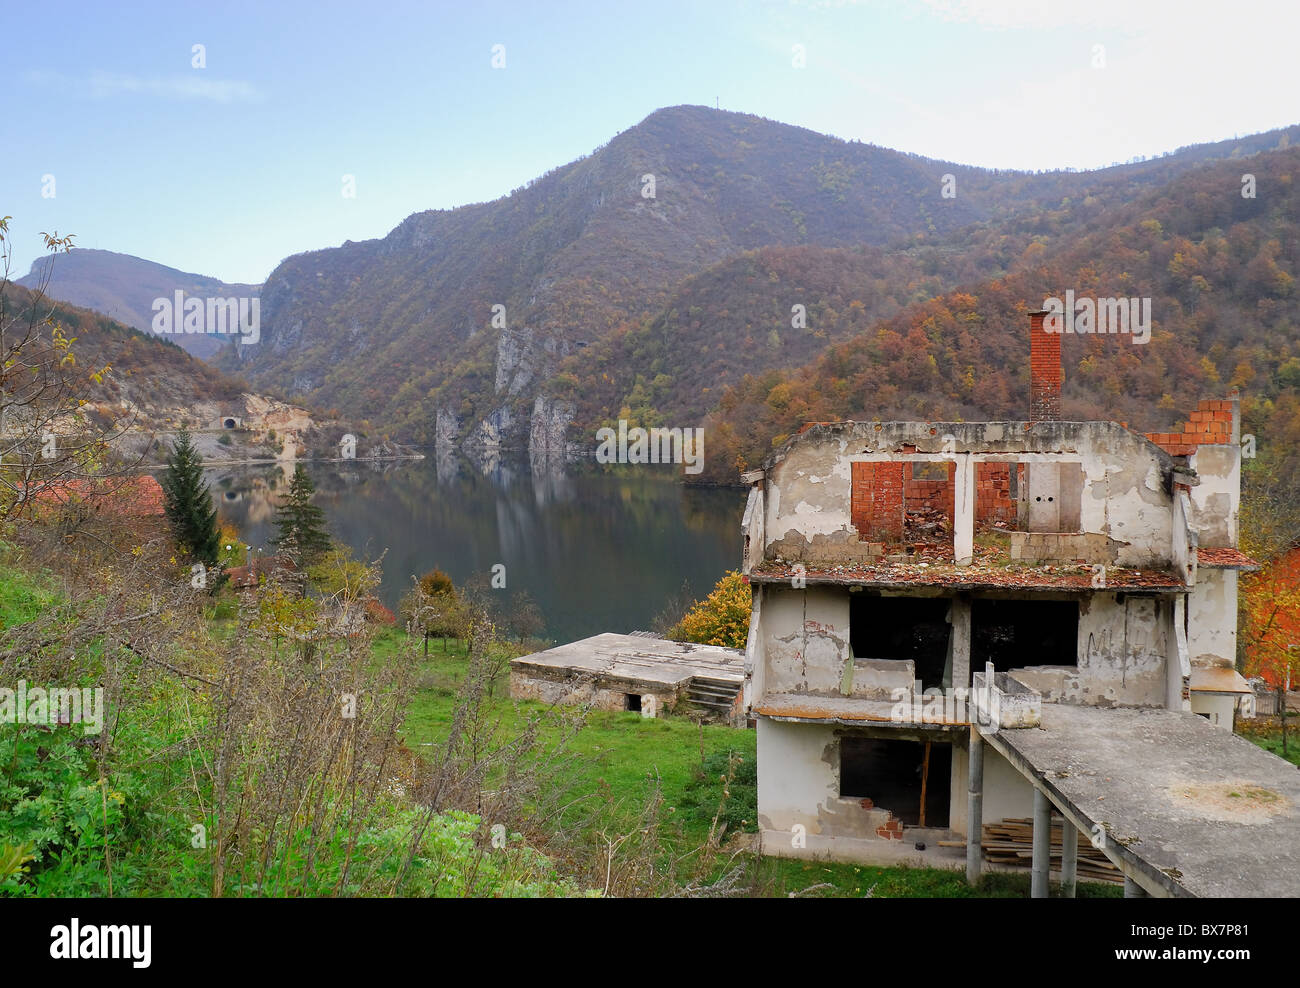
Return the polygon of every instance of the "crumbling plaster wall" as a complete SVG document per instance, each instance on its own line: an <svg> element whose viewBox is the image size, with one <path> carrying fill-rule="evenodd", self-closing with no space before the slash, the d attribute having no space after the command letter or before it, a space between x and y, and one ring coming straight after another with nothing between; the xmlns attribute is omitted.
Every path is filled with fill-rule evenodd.
<svg viewBox="0 0 1300 988"><path fill-rule="evenodd" d="M762 628L762 649L765 655L763 690L769 693L811 693L838 696L849 654L849 593L843 588L809 587L805 589L781 588L768 584L764 589Z"/></svg>
<svg viewBox="0 0 1300 988"><path fill-rule="evenodd" d="M1044 701L1108 707L1166 706L1166 666L1172 606L1171 602L1148 597L1110 593L1094 593L1080 598L1077 667L1045 666L1012 668L1009 674L1022 683L1042 693Z"/></svg>
<svg viewBox="0 0 1300 988"><path fill-rule="evenodd" d="M763 635L765 624L763 613L764 602L771 596L763 584L753 585L750 621L747 636L744 663L745 678L742 693L742 708L747 715L757 699L763 695L766 687L767 650Z"/></svg>
<svg viewBox="0 0 1300 988"><path fill-rule="evenodd" d="M753 567L762 562L765 542L764 529L765 499L762 487L756 484L750 489L742 521L743 553L742 572L747 575L752 572Z"/></svg>
<svg viewBox="0 0 1300 988"><path fill-rule="evenodd" d="M1196 472L1200 483L1190 488L1189 495L1192 507L1191 526L1198 534L1198 544L1203 547L1237 547L1238 540L1241 450L1238 445L1203 445L1190 457L1189 464Z"/></svg>
<svg viewBox="0 0 1300 988"><path fill-rule="evenodd" d="M757 674L751 676L751 703L768 693L800 693L833 697L845 695L878 700L892 699L894 688L910 686L915 675L911 661L884 661L865 656L854 657L851 680L845 676L850 653L850 592L844 588L813 586L802 590L764 583L761 593L761 615L750 652ZM1096 592L1080 597L1077 666L1024 666L1010 670L1018 680L1042 693L1045 701L1102 706L1166 706L1173 600L1109 592ZM963 598L953 602L963 620L959 636L950 641L955 685L969 685L970 603ZM1234 634L1235 613L1221 603L1217 613L1219 642Z"/></svg>
<svg viewBox="0 0 1300 988"><path fill-rule="evenodd" d="M803 857L829 850L852 857L852 844L861 841L879 841L876 829L890 819L889 807L864 808L860 800L839 798L839 747L842 730L831 725L790 723L760 719L757 724L758 822L763 835L763 853ZM983 815L986 822L1031 816L1033 800L1031 783L989 746L985 746ZM933 821L930 825L965 834L968 779L968 749L962 744L953 744L948 821ZM806 849L792 847L791 835L796 824L805 827Z"/></svg>
<svg viewBox="0 0 1300 988"><path fill-rule="evenodd" d="M918 454L993 455L1033 454L1080 464L1085 483L1079 512L1082 532L1104 534L1116 542L1114 564L1127 567L1159 567L1168 565L1172 533L1171 500L1166 481L1174 461L1152 442L1113 423L1022 423L845 422L814 426L788 441L766 464L765 556L816 561L851 557L859 539L851 523L851 462L855 456L893 453L914 445Z"/></svg>
<svg viewBox="0 0 1300 988"><path fill-rule="evenodd" d="M829 854L839 860L868 859L883 837L882 831L893 821L897 836L902 832L889 807L876 807L859 798L840 798L840 743L845 730L831 725L790 723L760 718L757 724L758 818L763 854L806 858ZM947 821L934 821L933 826L944 827ZM795 826L804 828L796 840Z"/></svg>
<svg viewBox="0 0 1300 988"><path fill-rule="evenodd" d="M1237 610L1238 574L1236 570L1198 567L1196 585L1188 596L1189 619L1188 624L1188 650L1191 665L1206 667L1220 666L1230 668L1235 667L1237 648Z"/></svg>
<svg viewBox="0 0 1300 988"><path fill-rule="evenodd" d="M914 663L909 660L883 660L855 656L850 673L850 591L841 587L810 587L802 590L764 583L762 591L762 617L752 653L754 668L762 671L752 677L751 704L765 693L795 693L834 697L845 696L890 701L896 688L911 690L915 677Z"/></svg>
<svg viewBox="0 0 1300 988"><path fill-rule="evenodd" d="M802 824L809 834L822 834L822 809L829 800L838 800L838 748L833 727L829 725L788 723L759 718L756 728L758 782L757 786L758 822L761 829L789 832L795 824Z"/></svg>
<svg viewBox="0 0 1300 988"><path fill-rule="evenodd" d="M1178 596L1171 601L1172 617L1169 631L1166 637L1166 680L1165 709L1186 711L1190 709L1190 660L1185 629L1186 615L1186 600L1184 596Z"/></svg>
<svg viewBox="0 0 1300 988"><path fill-rule="evenodd" d="M626 699L629 693L643 697L654 696L656 710L672 710L678 701L677 691L669 689L651 689L643 684L629 683L624 690L596 684L589 676L570 676L553 678L512 670L510 674L510 692L513 699L533 700L549 704L566 705L590 704L594 709L606 711L622 711L626 709Z"/></svg>
<svg viewBox="0 0 1300 988"><path fill-rule="evenodd" d="M768 558L778 553L765 551L790 536L813 544L857 541L857 534L851 525L851 471L847 436L834 439L803 443L792 448L789 456L767 472L766 493L766 514L764 522L765 554ZM792 552L788 558L800 558Z"/></svg>

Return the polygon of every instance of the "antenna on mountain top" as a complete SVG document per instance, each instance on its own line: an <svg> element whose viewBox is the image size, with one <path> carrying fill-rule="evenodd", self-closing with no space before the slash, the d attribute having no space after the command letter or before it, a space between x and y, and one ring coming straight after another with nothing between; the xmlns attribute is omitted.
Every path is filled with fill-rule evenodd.
<svg viewBox="0 0 1300 988"><path fill-rule="evenodd" d="M715 109L720 109L719 99L720 98L715 96Z"/></svg>

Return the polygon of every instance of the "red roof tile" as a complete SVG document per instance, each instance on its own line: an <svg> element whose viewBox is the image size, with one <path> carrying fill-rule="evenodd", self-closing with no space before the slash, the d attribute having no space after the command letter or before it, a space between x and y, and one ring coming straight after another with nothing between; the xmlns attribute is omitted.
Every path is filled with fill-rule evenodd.
<svg viewBox="0 0 1300 988"><path fill-rule="evenodd" d="M259 576L279 572L295 572L297 568L292 559L286 555L273 555L271 556L258 556L252 564L227 569L226 574L231 585L237 588L249 588L258 586Z"/></svg>
<svg viewBox="0 0 1300 988"><path fill-rule="evenodd" d="M974 565L962 567L951 564L904 563L869 565L808 566L805 572L796 572L792 566L768 561L755 568L750 575L753 583L785 583L799 576L809 583L874 586L931 586L955 589L996 588L1038 590L1093 590L1093 574L1090 566L1066 565L1023 566ZM1105 574L1105 590L1186 591L1188 586L1177 574L1163 571L1108 567Z"/></svg>
<svg viewBox="0 0 1300 988"><path fill-rule="evenodd" d="M1259 563L1236 548L1216 548L1198 547L1197 552L1198 565L1213 568L1236 569L1250 571L1258 571L1260 567Z"/></svg>

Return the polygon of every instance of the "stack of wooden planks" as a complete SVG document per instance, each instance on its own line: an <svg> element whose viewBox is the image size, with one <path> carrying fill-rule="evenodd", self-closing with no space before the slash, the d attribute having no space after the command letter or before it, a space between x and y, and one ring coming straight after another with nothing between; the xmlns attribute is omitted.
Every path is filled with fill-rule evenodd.
<svg viewBox="0 0 1300 988"><path fill-rule="evenodd" d="M1010 818L984 825L981 845L986 860L995 864L1028 868L1032 865L1033 826L1030 818ZM1088 836L1076 831L1078 842L1077 881L1122 883L1123 875L1105 856L1101 851L1093 847ZM1052 818L1050 850L1051 870L1054 879L1061 866L1063 821L1058 817ZM964 846L964 842L951 842L951 846ZM950 845L941 841L941 845Z"/></svg>
<svg viewBox="0 0 1300 988"><path fill-rule="evenodd" d="M984 826L982 845L986 859L992 863L1030 867L1032 860L1033 826L1030 818L1010 818ZM1122 883L1123 875L1105 856L1100 850L1093 847L1088 836L1076 830L1078 843L1077 880L1082 881L1096 881ZM1050 848L1051 870L1054 874L1059 869L1062 853L1063 820L1054 817L1052 821Z"/></svg>

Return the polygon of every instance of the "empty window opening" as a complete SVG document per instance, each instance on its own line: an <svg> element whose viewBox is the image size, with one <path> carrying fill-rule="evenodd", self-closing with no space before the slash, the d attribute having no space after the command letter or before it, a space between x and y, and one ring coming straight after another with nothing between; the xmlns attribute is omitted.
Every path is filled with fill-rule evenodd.
<svg viewBox="0 0 1300 988"><path fill-rule="evenodd" d="M625 699L625 710L631 712L641 712L642 708L642 697L638 694L626 694Z"/></svg>
<svg viewBox="0 0 1300 988"><path fill-rule="evenodd" d="M951 546L953 529L955 463L919 461L904 464L904 539L923 548L928 544L936 547Z"/></svg>
<svg viewBox="0 0 1300 988"><path fill-rule="evenodd" d="M948 620L950 601L945 598L886 597L865 593L855 593L850 596L850 634L853 653L856 658L911 660L915 663L915 677L921 681L923 688L944 687L948 678L950 627Z"/></svg>
<svg viewBox="0 0 1300 988"><path fill-rule="evenodd" d="M1078 636L1078 603L1073 601L976 600L972 601L972 634L971 665L972 671L982 671L987 661L992 661L997 671L1030 666L1077 666Z"/></svg>
<svg viewBox="0 0 1300 988"><path fill-rule="evenodd" d="M947 827L949 823L952 746L942 741L921 742L905 740L845 737L840 742L840 795L845 798L870 799L874 807L888 810L907 826Z"/></svg>
<svg viewBox="0 0 1300 988"><path fill-rule="evenodd" d="M978 528L993 527L1009 530L1017 530L1019 513L1018 498L1023 484L1021 480L1023 465L1011 463L993 462L978 462L976 466L975 524Z"/></svg>

